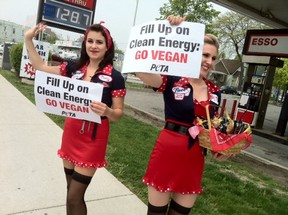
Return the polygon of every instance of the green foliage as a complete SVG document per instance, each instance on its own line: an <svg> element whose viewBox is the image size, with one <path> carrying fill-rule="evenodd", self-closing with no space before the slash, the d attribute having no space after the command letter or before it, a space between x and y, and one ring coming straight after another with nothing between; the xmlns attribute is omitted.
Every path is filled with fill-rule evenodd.
<svg viewBox="0 0 288 215"><path fill-rule="evenodd" d="M19 75L20 71L21 63L22 53L23 47L23 43L17 43L19 44L12 45L10 51L10 61L12 66L15 70L18 75Z"/></svg>
<svg viewBox="0 0 288 215"><path fill-rule="evenodd" d="M52 52L50 50L48 56L48 61L51 61L52 59Z"/></svg>
<svg viewBox="0 0 288 215"><path fill-rule="evenodd" d="M117 42L114 40L113 39L115 50L115 54L124 54L124 52L120 49L119 48Z"/></svg>
<svg viewBox="0 0 288 215"><path fill-rule="evenodd" d="M186 16L186 21L201 23L206 25L206 32L212 33L211 26L211 24L214 18L218 16L220 12L219 12L214 9L213 8L212 4L210 4L208 0L185 0L187 1L179 0L169 0L169 3L165 3L163 7L160 8L160 15L161 15L159 19L165 19L170 15L178 15L183 17Z"/></svg>
<svg viewBox="0 0 288 215"><path fill-rule="evenodd" d="M225 56L231 56L234 60L236 57L242 62L242 51L244 44L247 30L252 29L264 29L269 27L262 24L248 17L232 11L230 11L217 17L213 23L213 31L218 37L221 48L220 46L222 52L225 52Z"/></svg>
<svg viewBox="0 0 288 215"><path fill-rule="evenodd" d="M46 41L50 43L51 44L55 44L56 40L58 40L58 38L56 34L55 35L51 35L47 36Z"/></svg>
<svg viewBox="0 0 288 215"><path fill-rule="evenodd" d="M288 85L288 59L286 58L281 60L285 61L284 62L284 64L283 68L276 68L275 76L274 77L273 86L274 86L281 89L285 91Z"/></svg>
<svg viewBox="0 0 288 215"><path fill-rule="evenodd" d="M220 56L230 56L230 59L238 59L242 63L242 52L245 40L247 30L252 29L261 29L268 28L267 26L260 23L248 17L232 11L229 11L222 15L217 18L213 24L213 30L217 36L219 40L220 46ZM241 71L239 77L239 81L238 90L242 89L242 87L244 80L244 68L243 63L241 66Z"/></svg>
<svg viewBox="0 0 288 215"><path fill-rule="evenodd" d="M116 48L118 49L115 49L115 54L124 54L124 52L120 49Z"/></svg>

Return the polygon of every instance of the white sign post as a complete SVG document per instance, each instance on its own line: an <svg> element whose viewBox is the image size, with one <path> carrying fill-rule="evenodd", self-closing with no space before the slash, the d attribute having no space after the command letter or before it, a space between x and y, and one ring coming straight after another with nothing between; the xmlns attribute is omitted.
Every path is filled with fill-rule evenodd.
<svg viewBox="0 0 288 215"><path fill-rule="evenodd" d="M205 25L197 23L184 22L179 25L175 26L170 25L168 21L154 21L132 27L125 55L122 69L122 73L142 72L189 77L195 78L199 78L199 77L204 39Z"/></svg>
<svg viewBox="0 0 288 215"><path fill-rule="evenodd" d="M33 79L35 78L35 70L30 62L25 43L23 45L22 57L21 60L20 72L19 76L24 78ZM36 50L43 60L43 61L48 62L49 53L49 49L50 43L46 42L39 41L37 40L33 40L34 45Z"/></svg>
<svg viewBox="0 0 288 215"><path fill-rule="evenodd" d="M101 123L101 117L92 111L89 104L93 101L101 101L103 89L103 85L79 80L51 74L40 71L36 71L36 74L34 86L35 101L38 109L43 112L50 113L58 115L63 116L86 120L94 122Z"/></svg>

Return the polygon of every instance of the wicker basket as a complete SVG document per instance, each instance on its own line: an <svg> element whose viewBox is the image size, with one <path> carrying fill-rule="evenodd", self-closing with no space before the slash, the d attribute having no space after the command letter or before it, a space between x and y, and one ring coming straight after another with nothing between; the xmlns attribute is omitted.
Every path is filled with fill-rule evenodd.
<svg viewBox="0 0 288 215"><path fill-rule="evenodd" d="M226 155L235 154L239 153L250 145L252 141L252 135L251 137L252 132L251 128L249 124L245 124L248 126L247 127L244 132L243 132L239 134L225 134L221 133L217 130L211 125L211 120L209 112L209 106L206 106L207 121L208 125L208 129L202 128L198 136L199 141L199 145L210 150ZM225 112L227 119L231 120L227 110L225 108ZM220 143L219 139L220 134L223 142L228 141L225 143ZM219 148L226 148L222 150ZM239 139L241 141L236 141ZM220 144L222 144L222 146L220 147ZM210 141L214 141L213 143Z"/></svg>

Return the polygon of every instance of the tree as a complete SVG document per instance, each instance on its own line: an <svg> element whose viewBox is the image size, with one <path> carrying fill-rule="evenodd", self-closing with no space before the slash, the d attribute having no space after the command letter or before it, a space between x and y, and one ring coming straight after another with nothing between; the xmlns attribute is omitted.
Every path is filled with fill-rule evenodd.
<svg viewBox="0 0 288 215"><path fill-rule="evenodd" d="M55 44L56 40L58 40L58 39L57 35L50 35L46 38L47 42L49 42L51 44Z"/></svg>
<svg viewBox="0 0 288 215"><path fill-rule="evenodd" d="M20 71L22 55L23 45L23 43L19 43L12 45L10 49L10 59L12 67L13 67L18 75L19 75Z"/></svg>
<svg viewBox="0 0 288 215"><path fill-rule="evenodd" d="M284 62L284 64L282 68L276 68L276 70L273 82L273 86L277 88L277 92L275 98L276 96L276 102L279 96L280 90L284 90L282 92L281 98L283 98L284 94L287 92L288 88L288 59L286 58L281 60L285 61Z"/></svg>
<svg viewBox="0 0 288 215"><path fill-rule="evenodd" d="M222 15L217 18L213 24L213 30L218 37L221 47L222 54L225 56L231 56L232 59L238 59L241 63L241 70L239 78L239 82L238 89L242 89L244 73L244 66L242 62L242 52L245 40L247 30L252 29L264 29L269 27L267 26L240 14L230 11Z"/></svg>
<svg viewBox="0 0 288 215"><path fill-rule="evenodd" d="M201 23L206 25L206 32L212 33L211 28L211 24L214 18L218 16L221 13L212 8L214 7L209 2L208 0L169 0L169 3L165 3L163 7L160 8L160 18L158 19L166 19L169 15L173 14L174 15L178 15L183 17L186 16L186 21Z"/></svg>

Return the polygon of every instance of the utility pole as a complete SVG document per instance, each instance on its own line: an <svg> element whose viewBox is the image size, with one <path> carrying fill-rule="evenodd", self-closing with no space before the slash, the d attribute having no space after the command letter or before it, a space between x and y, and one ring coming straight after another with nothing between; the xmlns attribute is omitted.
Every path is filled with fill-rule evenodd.
<svg viewBox="0 0 288 215"><path fill-rule="evenodd" d="M136 6L134 15L133 26L135 26L136 19L137 15L138 7L139 0L136 0Z"/></svg>

